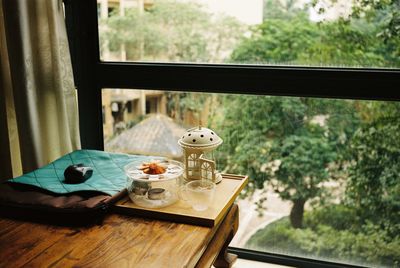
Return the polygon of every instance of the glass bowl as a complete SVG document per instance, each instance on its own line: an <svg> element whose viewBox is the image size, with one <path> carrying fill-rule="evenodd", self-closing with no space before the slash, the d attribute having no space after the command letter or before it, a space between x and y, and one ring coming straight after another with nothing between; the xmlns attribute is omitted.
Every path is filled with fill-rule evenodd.
<svg viewBox="0 0 400 268"><path fill-rule="evenodd" d="M158 174L147 174L142 170L141 170L138 162L131 163L124 167L125 172L127 176L127 190L130 198L137 206L148 208L162 208L173 204L179 200L179 191L181 182L183 178L183 163L172 160L161 160L161 162L166 168L164 173Z"/></svg>

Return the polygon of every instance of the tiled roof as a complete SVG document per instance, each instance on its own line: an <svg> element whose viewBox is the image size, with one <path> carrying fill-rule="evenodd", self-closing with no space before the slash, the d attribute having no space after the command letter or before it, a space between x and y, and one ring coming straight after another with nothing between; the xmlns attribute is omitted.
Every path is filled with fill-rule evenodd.
<svg viewBox="0 0 400 268"><path fill-rule="evenodd" d="M132 154L138 154L159 156L163 156L176 159L182 157L182 150L178 143L179 138L185 133L185 129L174 122L172 119L165 115L159 114L151 115L151 116L129 129L124 131L119 135L107 142L105 146L107 151L122 152Z"/></svg>

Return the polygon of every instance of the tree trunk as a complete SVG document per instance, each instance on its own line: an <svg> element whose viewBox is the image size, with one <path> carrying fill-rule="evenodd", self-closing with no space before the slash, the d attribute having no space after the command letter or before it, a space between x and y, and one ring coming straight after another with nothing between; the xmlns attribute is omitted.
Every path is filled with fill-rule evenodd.
<svg viewBox="0 0 400 268"><path fill-rule="evenodd" d="M290 220L292 227L297 228L302 228L303 217L304 209L304 205L306 201L307 200L301 199L296 199L298 200L293 200L293 206L290 213Z"/></svg>

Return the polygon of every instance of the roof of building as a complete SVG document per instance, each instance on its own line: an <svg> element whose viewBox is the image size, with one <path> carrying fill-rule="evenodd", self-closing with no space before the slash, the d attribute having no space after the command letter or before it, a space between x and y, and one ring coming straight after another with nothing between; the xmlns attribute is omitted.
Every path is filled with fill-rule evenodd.
<svg viewBox="0 0 400 268"><path fill-rule="evenodd" d="M172 119L165 115L160 114L151 115L151 116L129 129L124 131L119 135L109 141L105 145L107 151L122 152L132 154L163 156L176 159L182 157L182 150L178 143L178 141L185 132L185 128L182 127L175 123Z"/></svg>

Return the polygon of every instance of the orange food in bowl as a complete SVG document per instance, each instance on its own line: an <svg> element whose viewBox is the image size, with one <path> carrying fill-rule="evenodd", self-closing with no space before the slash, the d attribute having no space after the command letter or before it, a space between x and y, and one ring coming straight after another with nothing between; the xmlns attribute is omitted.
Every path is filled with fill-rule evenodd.
<svg viewBox="0 0 400 268"><path fill-rule="evenodd" d="M152 175L162 174L166 172L166 167L158 161L153 161L155 162L143 163L142 165L139 169L143 171L144 173Z"/></svg>

